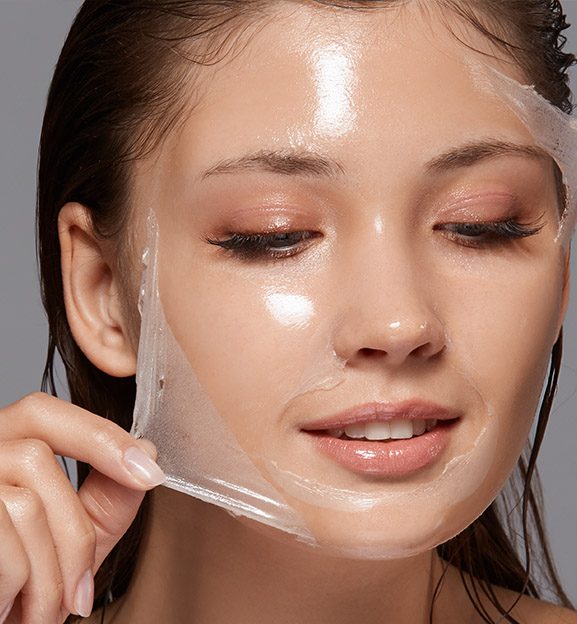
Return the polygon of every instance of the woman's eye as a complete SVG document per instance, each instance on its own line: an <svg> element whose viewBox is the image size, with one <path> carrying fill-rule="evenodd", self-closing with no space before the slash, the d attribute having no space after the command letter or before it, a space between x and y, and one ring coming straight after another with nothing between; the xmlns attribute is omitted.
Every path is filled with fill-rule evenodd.
<svg viewBox="0 0 577 624"><path fill-rule="evenodd" d="M433 229L441 231L450 239L464 246L478 248L503 245L513 240L525 238L538 234L544 228L544 223L538 222L524 224L512 219L503 221L491 222L449 223L436 225Z"/></svg>
<svg viewBox="0 0 577 624"><path fill-rule="evenodd" d="M206 238L207 243L218 246L245 260L271 259L288 257L296 255L310 245L306 242L321 235L320 233L311 231L293 231L291 232L249 233L232 233L227 239L221 240Z"/></svg>
<svg viewBox="0 0 577 624"><path fill-rule="evenodd" d="M294 256L302 252L309 246L312 239L322 236L320 232L308 231L292 231L288 232L240 233L232 233L225 239L220 240L206 237L205 242L222 248L241 259L251 261L286 258ZM433 229L443 232L446 237L461 245L474 248L479 248L503 245L512 240L530 237L540 232L544 224L534 223L524 224L511 219L506 221L490 222L448 223L436 225Z"/></svg>

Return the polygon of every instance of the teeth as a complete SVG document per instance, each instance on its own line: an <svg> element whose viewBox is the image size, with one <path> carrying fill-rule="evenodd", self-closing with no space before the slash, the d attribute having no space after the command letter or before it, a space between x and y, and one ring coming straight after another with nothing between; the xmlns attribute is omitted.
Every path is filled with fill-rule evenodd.
<svg viewBox="0 0 577 624"><path fill-rule="evenodd" d="M408 439L422 435L426 432L431 431L437 424L437 420L412 419L397 419L399 420L384 421L350 425L342 429L334 429L329 431L330 435L335 438L341 438L345 435L351 439L381 440L396 439Z"/></svg>
<svg viewBox="0 0 577 624"><path fill-rule="evenodd" d="M345 434L350 438L357 439L366 438L366 431L367 425L363 424L358 425L351 425L345 428Z"/></svg>
<svg viewBox="0 0 577 624"><path fill-rule="evenodd" d="M413 437L413 422L410 420L392 420L391 423L391 437L394 439L409 439Z"/></svg>
<svg viewBox="0 0 577 624"><path fill-rule="evenodd" d="M364 426L366 439L371 440L384 440L392 438L391 424L388 422L374 422L372 423L368 423Z"/></svg>
<svg viewBox="0 0 577 624"><path fill-rule="evenodd" d="M426 430L426 423L428 422L422 419L417 419L413 421L414 436L418 436L424 434Z"/></svg>

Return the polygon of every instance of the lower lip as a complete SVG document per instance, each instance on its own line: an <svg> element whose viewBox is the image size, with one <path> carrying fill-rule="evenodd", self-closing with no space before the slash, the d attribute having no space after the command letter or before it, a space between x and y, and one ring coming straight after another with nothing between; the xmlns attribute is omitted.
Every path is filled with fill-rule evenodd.
<svg viewBox="0 0 577 624"><path fill-rule="evenodd" d="M447 448L458 419L447 421L440 421L434 429L422 435L410 439L381 441L349 440L344 440L332 437L324 432L315 432L305 431L309 436L318 450L347 469L359 474L377 476L400 476L410 474L434 464Z"/></svg>

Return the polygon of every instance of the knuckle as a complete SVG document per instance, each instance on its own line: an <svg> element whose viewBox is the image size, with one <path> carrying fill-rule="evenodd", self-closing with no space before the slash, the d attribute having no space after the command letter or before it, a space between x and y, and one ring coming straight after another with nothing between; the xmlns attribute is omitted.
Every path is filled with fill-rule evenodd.
<svg viewBox="0 0 577 624"><path fill-rule="evenodd" d="M27 488L15 488L7 505L12 519L16 521L23 521L35 523L41 521L45 518L45 510L40 496L35 492Z"/></svg>
<svg viewBox="0 0 577 624"><path fill-rule="evenodd" d="M99 444L106 447L111 447L118 448L121 444L121 437L128 435L125 431L120 428L117 424L109 420L102 418L100 418L93 435L93 440Z"/></svg>
<svg viewBox="0 0 577 624"><path fill-rule="evenodd" d="M34 415L38 413L42 413L47 409L48 403L52 398L49 394L37 391L28 394L21 398L17 403L23 412L27 414Z"/></svg>
<svg viewBox="0 0 577 624"><path fill-rule="evenodd" d="M37 468L47 465L45 463L54 459L54 453L48 444L42 440L34 439L24 439L19 442L19 456L22 462L30 466Z"/></svg>

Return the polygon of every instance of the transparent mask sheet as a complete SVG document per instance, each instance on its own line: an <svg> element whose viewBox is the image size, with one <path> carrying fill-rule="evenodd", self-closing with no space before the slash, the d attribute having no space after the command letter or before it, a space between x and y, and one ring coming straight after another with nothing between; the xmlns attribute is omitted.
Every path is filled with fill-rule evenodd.
<svg viewBox="0 0 577 624"><path fill-rule="evenodd" d="M566 193L565 205L559 224L558 240L565 246L569 244L574 232L577 215L577 119L554 106L536 91L532 85L521 84L490 66L469 61L469 65L473 81L478 89L492 98L500 101L515 113L529 131L537 144L555 161L562 175Z"/></svg>
<svg viewBox="0 0 577 624"><path fill-rule="evenodd" d="M325 398L339 397L345 407L350 373L346 362L336 354L332 339L341 320L336 314L322 314L323 282L271 272L271 282L262 286L259 305L269 314L272 330L264 332L260 375L266 377L272 366L283 366L272 375L283 383L271 389L275 408L269 419L252 426L250 415L255 408L267 412L267 396L263 396L262 404L242 405L235 399L254 377L254 371L248 371L239 346L231 345L222 375L230 376L229 392L222 392L223 380L216 381L202 373L175 330L163 298L163 255L166 245L160 219L151 211L147 223L147 245L143 255L143 274L140 298L141 326L133 436L149 438L157 447L160 465L167 475L166 486L220 507L229 512L280 530L310 545L338 555L378 559L407 557L432 548L456 535L455 523L450 521L476 497L489 503L499 492L489 475L500 443L499 413L476 379L474 353L461 366L452 364L446 375L419 378L419 396L434 397L440 404L451 404L450 388L460 388L478 417L462 424L461 446L449 458L435 461L425 469L408 476L356 474L339 466L315 450L314 421L326 413L306 413L301 406L323 406ZM472 81L490 97L498 97L519 116L539 146L554 158L564 176L568 200L550 247L564 247L573 231L576 180L573 163L577 133L573 120L543 100L533 89L519 84L486 66L471 66ZM373 375L358 379L354 390L368 401L397 404L415 397L416 388L394 384L394 392ZM267 359L267 354L295 341L301 345L294 360ZM396 455L387 442L375 442L393 467ZM448 334L442 338L447 352L459 348ZM441 315L443 303L441 294L430 306ZM445 448L432 446L427 452L445 457ZM253 280L249 272L239 275L239 279ZM426 531L419 528L426 517Z"/></svg>

